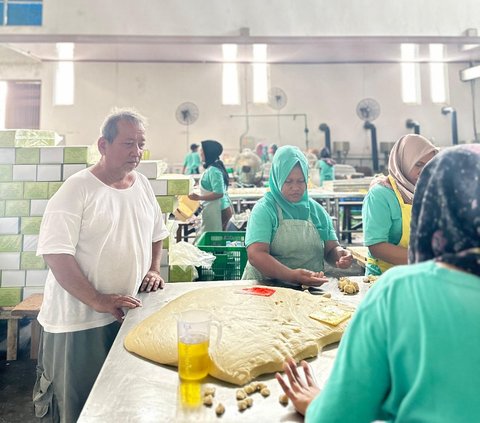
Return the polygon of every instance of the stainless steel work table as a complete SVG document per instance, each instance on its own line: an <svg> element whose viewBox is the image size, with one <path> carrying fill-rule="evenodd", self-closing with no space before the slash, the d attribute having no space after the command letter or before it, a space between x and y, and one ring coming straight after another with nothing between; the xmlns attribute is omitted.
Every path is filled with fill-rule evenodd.
<svg viewBox="0 0 480 423"><path fill-rule="evenodd" d="M94 422L98 423L149 422L280 422L303 422L303 417L296 413L292 405L282 406L278 400L281 390L273 374L261 376L255 380L267 383L271 396L264 398L258 393L253 394L253 406L242 412L238 411L235 393L240 387L209 377L202 381L202 386L209 384L217 387L213 407L200 406L193 409L182 405L179 392L179 380L176 368L162 365L141 358L128 352L123 345L126 334L140 322L176 297L196 288L227 285L255 285L257 281L226 281L222 282L195 282L167 284L164 290L148 294L140 294L143 303L143 307L129 311L79 418L80 423ZM338 343L325 348L317 358L310 360L319 385L323 386L330 372L336 354ZM369 287L361 281L361 277L355 277L360 286L360 293L354 296L344 296L338 292L337 279L332 279L322 287L325 292L332 292L332 296L354 305L358 303ZM219 401L227 408L223 416L217 418L214 408Z"/></svg>

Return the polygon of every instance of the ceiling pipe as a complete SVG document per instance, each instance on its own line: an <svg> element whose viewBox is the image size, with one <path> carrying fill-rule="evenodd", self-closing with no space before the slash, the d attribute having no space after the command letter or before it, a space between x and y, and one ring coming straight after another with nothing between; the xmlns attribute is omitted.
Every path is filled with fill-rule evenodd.
<svg viewBox="0 0 480 423"><path fill-rule="evenodd" d="M364 129L370 130L371 134L371 138L372 160L372 164L373 170L375 173L379 172L379 166L378 149L377 136L376 129L375 125L368 121L367 120L364 124Z"/></svg>
<svg viewBox="0 0 480 423"><path fill-rule="evenodd" d="M331 146L331 139L330 130L329 126L325 123L323 123L319 125L319 130L325 133L325 146L330 152L332 151Z"/></svg>
<svg viewBox="0 0 480 423"><path fill-rule="evenodd" d="M415 134L420 134L420 126L419 122L412 119L407 119L406 122L406 128L411 129L413 129Z"/></svg>
<svg viewBox="0 0 480 423"><path fill-rule="evenodd" d="M454 145L458 145L458 138L457 117L457 113L455 109L453 107L449 106L446 106L442 107L441 112L444 115L451 114L451 124L452 140L452 144Z"/></svg>

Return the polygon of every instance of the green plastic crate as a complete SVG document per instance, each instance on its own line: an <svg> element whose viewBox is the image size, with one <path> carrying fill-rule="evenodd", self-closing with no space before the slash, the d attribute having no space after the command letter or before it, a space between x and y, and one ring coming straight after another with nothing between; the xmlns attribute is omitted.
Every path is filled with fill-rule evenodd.
<svg viewBox="0 0 480 423"><path fill-rule="evenodd" d="M206 232L201 235L196 245L199 249L213 254L216 258L210 270L204 267L197 267L199 276L198 280L202 281L219 280L240 280L247 262L247 252L244 245L245 239L245 232ZM227 242L233 242L240 241L243 246L227 246Z"/></svg>

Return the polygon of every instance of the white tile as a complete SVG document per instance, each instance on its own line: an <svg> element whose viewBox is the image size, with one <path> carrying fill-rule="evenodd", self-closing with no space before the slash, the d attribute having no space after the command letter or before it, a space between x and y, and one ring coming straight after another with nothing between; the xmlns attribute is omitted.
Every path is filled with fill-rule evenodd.
<svg viewBox="0 0 480 423"><path fill-rule="evenodd" d="M1 254L0 252L0 269L5 270L19 270L20 268L20 253L6 253L2 252Z"/></svg>
<svg viewBox="0 0 480 423"><path fill-rule="evenodd" d="M85 164L63 164L62 180L64 181L70 176L86 168L88 166Z"/></svg>
<svg viewBox="0 0 480 423"><path fill-rule="evenodd" d="M15 162L15 149L13 148L0 148L0 164L14 164Z"/></svg>
<svg viewBox="0 0 480 423"><path fill-rule="evenodd" d="M26 276L24 270L3 270L1 273L1 287L23 287L25 284Z"/></svg>
<svg viewBox="0 0 480 423"><path fill-rule="evenodd" d="M19 233L20 226L19 228L20 218L18 217L3 217L5 218L0 218L0 235L17 234Z"/></svg>
<svg viewBox="0 0 480 423"><path fill-rule="evenodd" d="M30 212L30 216L43 216L48 200L44 199L32 199L31 201Z"/></svg>
<svg viewBox="0 0 480 423"><path fill-rule="evenodd" d="M15 181L36 181L37 179L37 165L13 165L12 180Z"/></svg>
<svg viewBox="0 0 480 423"><path fill-rule="evenodd" d="M58 164L54 164L50 165L38 165L37 172L37 181L61 181L62 168L61 170L62 165Z"/></svg>
<svg viewBox="0 0 480 423"><path fill-rule="evenodd" d="M64 147L41 147L40 150L40 163L43 164L52 164L63 163L63 153Z"/></svg>
<svg viewBox="0 0 480 423"><path fill-rule="evenodd" d="M34 286L38 287L46 285L45 284L48 273L48 270L27 270L26 273L26 281L25 285L28 286Z"/></svg>
<svg viewBox="0 0 480 423"><path fill-rule="evenodd" d="M36 252L37 248L39 235L24 235L23 238L23 246L22 250L25 251L32 251Z"/></svg>
<svg viewBox="0 0 480 423"><path fill-rule="evenodd" d="M23 290L23 295L22 300L26 299L27 298L33 294L42 293L43 293L44 289L44 287L42 286L30 286L28 287L24 287Z"/></svg>
<svg viewBox="0 0 480 423"><path fill-rule="evenodd" d="M151 185L155 195L167 195L167 180L158 180L150 179L149 181Z"/></svg>

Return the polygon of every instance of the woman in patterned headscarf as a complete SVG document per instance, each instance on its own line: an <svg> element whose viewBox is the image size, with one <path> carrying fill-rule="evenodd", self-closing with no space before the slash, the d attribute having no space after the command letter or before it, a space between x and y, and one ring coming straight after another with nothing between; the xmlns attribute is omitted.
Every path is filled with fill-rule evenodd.
<svg viewBox="0 0 480 423"><path fill-rule="evenodd" d="M446 148L426 166L419 179L413 202L411 233L412 237L409 251L410 265L397 267L385 273L368 293L356 312L342 340L331 375L320 395L306 362L301 363L308 379L301 378L293 360L288 360L285 365L288 383L278 374L277 379L298 410L306 416L306 421L325 422L370 422L375 420L433 422L465 422L480 421L480 404L478 397L480 354L480 244L480 144Z"/></svg>
<svg viewBox="0 0 480 423"><path fill-rule="evenodd" d="M364 236L364 244L369 248L369 256L366 268L366 274L379 275L394 265L407 264L407 251L410 235L410 221L412 202L416 183L421 172L426 163L433 158L437 151L434 145L421 135L410 134L403 137L395 143L389 158L389 175L376 178L373 182L363 204L362 213Z"/></svg>
<svg viewBox="0 0 480 423"><path fill-rule="evenodd" d="M352 254L339 245L330 217L321 205L309 198L307 189L308 171L308 163L306 157L297 147L283 146L278 149L273 159L269 180L270 191L254 206L248 222L245 242L249 260L241 279L272 279L295 285L320 285L328 280L323 274L325 258L332 265L342 268L350 267L352 260Z"/></svg>

